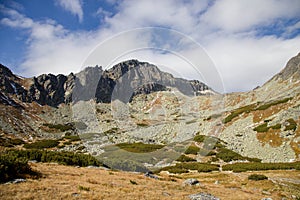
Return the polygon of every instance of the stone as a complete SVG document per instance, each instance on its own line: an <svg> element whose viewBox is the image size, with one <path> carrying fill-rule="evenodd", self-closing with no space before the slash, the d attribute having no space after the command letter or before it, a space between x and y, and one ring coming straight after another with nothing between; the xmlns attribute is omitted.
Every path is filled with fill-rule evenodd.
<svg viewBox="0 0 300 200"><path fill-rule="evenodd" d="M186 179L183 184L186 185L191 185L189 186L195 185L199 185L200 183L197 179L191 178L190 179Z"/></svg>
<svg viewBox="0 0 300 200"><path fill-rule="evenodd" d="M189 195L190 200L220 200L220 199L208 193L197 193L199 194L195 194Z"/></svg>
<svg viewBox="0 0 300 200"><path fill-rule="evenodd" d="M156 177L152 172L147 172L143 175L146 177L153 178L154 179L158 179L157 175Z"/></svg>

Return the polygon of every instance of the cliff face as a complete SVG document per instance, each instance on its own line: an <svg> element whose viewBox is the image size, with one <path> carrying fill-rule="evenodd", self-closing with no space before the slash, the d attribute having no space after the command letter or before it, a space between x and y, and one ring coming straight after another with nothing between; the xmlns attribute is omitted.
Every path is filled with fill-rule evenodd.
<svg viewBox="0 0 300 200"><path fill-rule="evenodd" d="M207 90L212 90L207 86L205 84L198 81L191 81L183 79L175 78L170 74L165 72L160 71L157 66L144 62L140 62L136 60L130 60L116 65L112 68L108 70L104 71L99 81L96 93L96 97L99 102L103 102L108 103L112 100L118 99L124 102L129 102L132 97L136 94L148 94L152 92L157 91L166 90L167 87L171 87L176 88L182 93L186 95L191 96L198 94L202 91Z"/></svg>
<svg viewBox="0 0 300 200"><path fill-rule="evenodd" d="M25 79L15 76L6 66L0 65L0 74L1 80L0 84L2 96L5 94L15 95L18 99L24 102L31 102L35 101L41 105L47 105L55 107L63 103L69 104L72 101L87 100L96 98L97 102L101 102L108 103L112 100L117 99L128 102L135 94L148 93L163 90L167 87L175 87L183 93L189 95L200 94L200 91L209 90L209 87L198 81L189 81L184 79L174 78L171 74L160 71L155 65L135 60L129 60L116 65L111 69L103 71L101 67L89 67L74 75L72 72L69 76L62 75L44 74L37 77ZM5 98L1 98L1 101L5 102ZM7 99L13 101L9 96Z"/></svg>

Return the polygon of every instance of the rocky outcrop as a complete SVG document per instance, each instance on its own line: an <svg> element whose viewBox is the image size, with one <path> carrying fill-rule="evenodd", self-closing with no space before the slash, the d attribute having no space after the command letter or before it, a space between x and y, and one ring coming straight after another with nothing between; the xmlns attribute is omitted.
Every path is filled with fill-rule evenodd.
<svg viewBox="0 0 300 200"><path fill-rule="evenodd" d="M99 81L96 93L96 97L98 102L103 102L108 103L113 100L118 99L124 102L129 102L134 95L139 94L148 94L155 91L159 91L166 90L167 87L171 87L176 88L182 93L186 95L191 96L195 95L201 91L207 90L211 90L207 85L198 81L190 81L183 79L174 77L170 74L165 72L160 71L157 66L150 64L146 62L140 62L136 60L129 60L116 65L112 68L108 70L104 71Z"/></svg>
<svg viewBox="0 0 300 200"><path fill-rule="evenodd" d="M97 102L103 102L108 103L115 99L118 99L124 102L130 101L133 96L140 94L148 94L157 91L164 91L168 87L175 87L184 94L191 95L200 94L199 92L210 89L209 87L198 81L190 81L183 79L175 78L170 74L159 70L157 66L144 62L140 62L137 60L129 60L116 65L110 69L103 71L101 67L88 67L77 74L72 73L67 76L61 74L57 75L49 74L45 74L32 78L26 79L15 76L8 68L2 65L0 67L0 87L3 95L8 94L15 95L20 100L24 102L30 102L34 101L42 105L47 105L55 107L63 103L69 103L72 101L76 102L80 100L88 100L96 98ZM29 86L24 86L25 81ZM4 102L4 96L1 101Z"/></svg>
<svg viewBox="0 0 300 200"><path fill-rule="evenodd" d="M299 80L300 78L300 53L298 53L298 55L290 59L287 64L285 68L278 74L273 78L278 79L286 80L292 77Z"/></svg>

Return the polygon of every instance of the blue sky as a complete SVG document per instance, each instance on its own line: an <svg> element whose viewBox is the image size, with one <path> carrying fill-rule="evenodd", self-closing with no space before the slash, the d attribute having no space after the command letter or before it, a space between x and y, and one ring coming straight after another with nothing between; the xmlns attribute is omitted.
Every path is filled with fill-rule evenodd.
<svg viewBox="0 0 300 200"><path fill-rule="evenodd" d="M207 0L192 1L182 0L132 0L126 1L110 0L0 0L0 62L10 68L16 73L26 77L38 75L42 73L64 73L77 72L87 65L100 65L105 68L120 61L133 58L153 63L178 76L190 79L200 78L188 65L194 58L196 67L202 74L201 80L206 82L219 91L246 91L262 84L283 68L288 59L300 52L300 0L217 0L213 1ZM214 76L208 74L218 72L218 79L222 80L223 88L215 83ZM156 29L142 29L145 27L156 27Z"/></svg>

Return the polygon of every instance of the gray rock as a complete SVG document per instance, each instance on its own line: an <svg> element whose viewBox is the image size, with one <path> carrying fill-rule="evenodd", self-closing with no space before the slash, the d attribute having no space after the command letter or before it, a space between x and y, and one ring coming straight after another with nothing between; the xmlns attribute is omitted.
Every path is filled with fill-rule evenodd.
<svg viewBox="0 0 300 200"><path fill-rule="evenodd" d="M196 179L192 178L190 179L186 179L183 184L186 185L198 185L201 183Z"/></svg>
<svg viewBox="0 0 300 200"><path fill-rule="evenodd" d="M197 193L199 194L195 194L189 195L190 200L220 200L220 199L210 194L206 193Z"/></svg>
<svg viewBox="0 0 300 200"><path fill-rule="evenodd" d="M154 179L158 179L157 175L156 177L152 172L147 172L143 175L146 177L153 178Z"/></svg>

